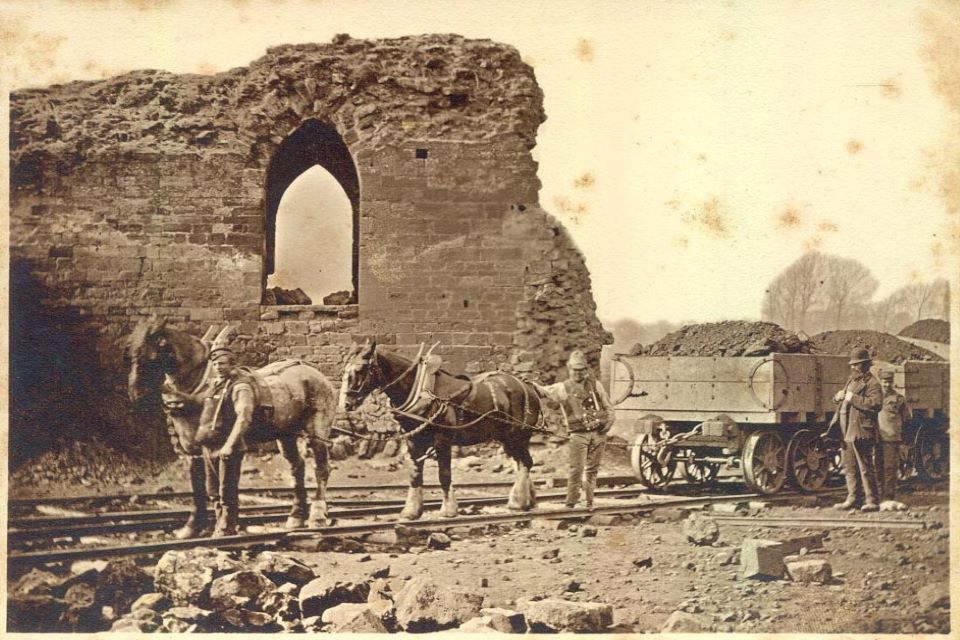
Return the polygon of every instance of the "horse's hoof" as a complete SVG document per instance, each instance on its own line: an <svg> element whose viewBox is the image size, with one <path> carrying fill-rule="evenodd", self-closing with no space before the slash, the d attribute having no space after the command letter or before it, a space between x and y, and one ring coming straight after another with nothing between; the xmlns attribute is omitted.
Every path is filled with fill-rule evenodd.
<svg viewBox="0 0 960 640"><path fill-rule="evenodd" d="M237 535L237 529L227 529L215 528L211 535L211 538L219 538Z"/></svg>
<svg viewBox="0 0 960 640"><path fill-rule="evenodd" d="M295 529L304 527L304 518L297 516L289 516L285 523L284 528L289 529Z"/></svg>
<svg viewBox="0 0 960 640"><path fill-rule="evenodd" d="M312 518L308 521L307 526L311 528L321 528L333 526L336 520L328 517L321 517L319 518Z"/></svg>
<svg viewBox="0 0 960 640"><path fill-rule="evenodd" d="M204 529L208 526L206 522L194 521L187 520L189 521L178 529L174 531L173 535L176 539L181 540L196 538L200 536Z"/></svg>
<svg viewBox="0 0 960 640"><path fill-rule="evenodd" d="M416 520L420 518L422 514L415 511L407 511L405 510L400 513L400 520Z"/></svg>
<svg viewBox="0 0 960 640"><path fill-rule="evenodd" d="M441 516L447 518L456 518L459 514L457 508L452 509L446 509L441 511Z"/></svg>

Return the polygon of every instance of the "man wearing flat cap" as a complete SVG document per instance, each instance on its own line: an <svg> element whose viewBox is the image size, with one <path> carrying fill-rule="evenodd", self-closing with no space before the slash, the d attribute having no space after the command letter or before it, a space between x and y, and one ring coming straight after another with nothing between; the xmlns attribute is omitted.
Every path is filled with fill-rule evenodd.
<svg viewBox="0 0 960 640"><path fill-rule="evenodd" d="M592 508L597 477L606 440L606 435L614 423L614 411L608 396L601 383L589 375L589 366L583 351L575 350L570 353L567 364L568 378L561 382L547 386L535 385L540 393L553 403L558 404L567 427L569 436L568 446L569 468L566 501L567 508L573 508L579 500L582 485L587 508Z"/></svg>
<svg viewBox="0 0 960 640"><path fill-rule="evenodd" d="M883 395L881 408L878 415L879 439L877 446L876 461L879 481L881 508L886 510L889 502L896 501L896 490L899 468L899 452L902 442L902 430L904 425L910 418L910 412L904 397L894 389L894 371L885 370L880 373L880 382Z"/></svg>
<svg viewBox="0 0 960 640"><path fill-rule="evenodd" d="M845 387L835 395L834 401L838 403L839 422L842 434L841 457L847 492L846 500L834 506L839 509L853 509L859 504L861 511L875 511L879 509L877 484L874 464L875 446L877 441L878 417L883 397L880 384L870 372L871 358L867 349L855 349L852 354L849 362L851 373Z"/></svg>
<svg viewBox="0 0 960 640"><path fill-rule="evenodd" d="M250 426L256 404L252 381L236 365L236 356L231 349L222 346L212 349L209 357L212 364L214 378L205 397L196 440L203 445L203 456L205 461L208 493L213 499L216 521L213 537L236 535L239 523L239 485L244 449L243 438Z"/></svg>

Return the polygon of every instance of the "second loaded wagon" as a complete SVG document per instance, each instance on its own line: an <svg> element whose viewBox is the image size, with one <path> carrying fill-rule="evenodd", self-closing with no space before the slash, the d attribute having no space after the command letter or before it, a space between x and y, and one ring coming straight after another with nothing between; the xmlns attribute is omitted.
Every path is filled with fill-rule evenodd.
<svg viewBox="0 0 960 640"><path fill-rule="evenodd" d="M789 483L804 491L820 490L837 466L838 432L827 430L836 409L833 397L850 375L846 356L778 353L755 357L614 355L611 367L611 398L615 405L617 419L612 433L630 442L633 470L642 483L652 488L663 488L674 478L680 465L689 482L711 482L723 467L739 469L747 485L760 493L775 493ZM892 368L895 373L895 387L906 396L914 417L905 428L904 471L914 468L924 479L939 479L948 473L948 438L949 368L945 363L909 362L896 366L877 361L874 368Z"/></svg>

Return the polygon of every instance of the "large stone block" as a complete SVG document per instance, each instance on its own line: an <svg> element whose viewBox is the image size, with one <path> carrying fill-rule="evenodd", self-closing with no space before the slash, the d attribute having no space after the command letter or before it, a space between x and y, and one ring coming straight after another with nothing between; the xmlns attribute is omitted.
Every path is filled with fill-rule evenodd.
<svg viewBox="0 0 960 640"><path fill-rule="evenodd" d="M303 617L322 615L325 610L336 605L346 603L366 603L370 589L367 583L342 580L331 574L314 579L301 588L299 595L300 606Z"/></svg>
<svg viewBox="0 0 960 640"><path fill-rule="evenodd" d="M827 560L820 558L811 558L803 557L807 559L801 559L785 562L787 573L792 580L796 582L815 583L824 584L830 581L832 574L832 570L831 566Z"/></svg>
<svg viewBox="0 0 960 640"><path fill-rule="evenodd" d="M395 614L397 622L403 629L409 632L432 631L455 627L478 614L483 603L483 595L445 587L439 587L427 578L416 577L412 580L399 592L395 601Z"/></svg>
<svg viewBox="0 0 960 640"><path fill-rule="evenodd" d="M329 625L329 631L337 633L384 633L388 632L379 615L370 604L345 603L335 606L324 611L321 618L322 622Z"/></svg>
<svg viewBox="0 0 960 640"><path fill-rule="evenodd" d="M525 617L531 632L553 632L594 633L601 632L613 623L613 609L611 605L599 603L583 603L551 598L537 601L529 600L521 602L518 607Z"/></svg>
<svg viewBox="0 0 960 640"><path fill-rule="evenodd" d="M783 557L787 555L781 542L774 540L748 538L743 540L740 553L741 575L746 578L757 577L782 577L784 570Z"/></svg>

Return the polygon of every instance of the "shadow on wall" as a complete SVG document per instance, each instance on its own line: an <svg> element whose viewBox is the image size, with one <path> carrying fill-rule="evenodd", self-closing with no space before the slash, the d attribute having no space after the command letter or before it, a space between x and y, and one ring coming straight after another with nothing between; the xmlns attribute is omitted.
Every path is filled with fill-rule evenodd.
<svg viewBox="0 0 960 640"><path fill-rule="evenodd" d="M9 459L11 469L56 446L61 441L99 439L117 450L137 456L149 456L154 459L174 458L174 454L168 438L158 398L134 414L125 393L125 377L119 345L114 345L115 353L99 354L97 346L101 341L99 328L72 308L49 309L42 302L51 299L50 291L33 274L28 261L12 259L10 274L10 327L9 370L10 374Z"/></svg>

